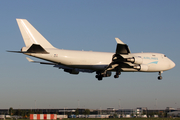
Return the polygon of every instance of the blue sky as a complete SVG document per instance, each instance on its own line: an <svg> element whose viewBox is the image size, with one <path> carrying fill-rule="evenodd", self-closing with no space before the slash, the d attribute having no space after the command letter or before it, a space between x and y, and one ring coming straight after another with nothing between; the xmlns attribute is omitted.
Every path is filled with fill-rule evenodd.
<svg viewBox="0 0 180 120"><path fill-rule="evenodd" d="M75 1L71 0L51 1L26 1L22 0L14 1L0 1L0 13L1 17L0 24L0 52L1 58L0 67L0 108L39 108L77 108L79 103L79 107L83 108L98 109L105 109L109 107L119 108L119 100L120 102L120 108L126 108L147 107L150 109L171 107L180 108L180 98L179 93L180 89L179 70L180 72L179 64L180 58L179 54L180 34L180 1L176 0L172 1L162 0L135 0L91 0L87 1L81 0ZM6 50L19 50L25 45L16 22L15 18L20 18L27 19L50 43L59 48L75 50L88 50L107 52L114 52L116 47L115 37L119 37L123 42L129 45L131 52L151 52L164 53L176 63L176 67L171 70L164 72L162 81L157 81L158 73L122 73L119 79L110 78L106 78L99 82L95 77L95 73L92 74L82 73L77 76L66 73L51 66L29 63L25 58L26 56L22 54L7 53ZM157 98L157 107L155 105Z"/></svg>

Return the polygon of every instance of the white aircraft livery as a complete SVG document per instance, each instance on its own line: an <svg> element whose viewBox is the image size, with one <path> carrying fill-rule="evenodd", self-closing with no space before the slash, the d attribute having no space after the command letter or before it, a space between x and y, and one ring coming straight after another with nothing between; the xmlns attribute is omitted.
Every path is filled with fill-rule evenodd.
<svg viewBox="0 0 180 120"><path fill-rule="evenodd" d="M112 72L115 72L114 78L118 78L122 71L123 72L158 72L159 74L158 79L160 80L162 79L161 72L169 70L175 67L175 63L163 54L157 53L131 53L127 45L128 44L123 43L119 38L115 38L117 44L115 53L99 52L87 51L83 51L65 50L56 48L47 41L26 19L16 19L21 33L25 43L25 47L22 47L21 51L7 51L10 52L23 53L23 54L37 58L47 61L47 62L34 61L27 57L28 62L40 63L41 64L52 65L57 68L62 69L66 72L70 73L71 74L79 74L79 72L84 72L91 73L96 72L96 76L95 76L98 80L102 80L104 76L105 77L110 77Z"/></svg>

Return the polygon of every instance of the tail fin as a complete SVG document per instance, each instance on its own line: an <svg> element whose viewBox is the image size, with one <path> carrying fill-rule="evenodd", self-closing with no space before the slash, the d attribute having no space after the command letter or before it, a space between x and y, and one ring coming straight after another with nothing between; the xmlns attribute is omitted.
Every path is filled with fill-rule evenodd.
<svg viewBox="0 0 180 120"><path fill-rule="evenodd" d="M16 19L20 30L25 43L26 47L29 47L33 45L31 44L36 44L40 45L44 48L54 48L39 32L25 19Z"/></svg>

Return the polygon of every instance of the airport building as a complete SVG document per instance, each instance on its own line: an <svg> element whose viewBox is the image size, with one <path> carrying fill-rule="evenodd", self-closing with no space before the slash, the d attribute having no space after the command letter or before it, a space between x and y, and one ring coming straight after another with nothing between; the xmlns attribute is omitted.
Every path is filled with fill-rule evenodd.
<svg viewBox="0 0 180 120"><path fill-rule="evenodd" d="M162 117L175 116L179 117L180 115L180 110L168 107L165 109L164 110L160 109L150 110L145 107L139 107L135 109L118 109L110 108L99 110L101 109L90 109L88 114L86 116L85 113L86 109L82 108L80 108L78 109L78 113L76 113L77 108L72 108L64 109L66 108L60 109L13 109L14 116L15 115L20 115L20 111L27 115L30 114L56 114L62 117L66 115L68 117L74 117L72 118L79 117L83 117L100 118L107 118L108 116L111 117L120 117L118 118L125 117L146 117ZM0 109L0 115L10 115L10 113L9 109Z"/></svg>

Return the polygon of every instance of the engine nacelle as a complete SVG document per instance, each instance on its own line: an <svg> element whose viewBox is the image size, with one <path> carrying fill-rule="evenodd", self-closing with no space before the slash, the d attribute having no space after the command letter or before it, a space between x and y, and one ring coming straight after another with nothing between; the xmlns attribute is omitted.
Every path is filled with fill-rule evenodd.
<svg viewBox="0 0 180 120"><path fill-rule="evenodd" d="M64 72L67 72L71 74L79 74L79 71L78 71L74 69L64 69Z"/></svg>
<svg viewBox="0 0 180 120"><path fill-rule="evenodd" d="M148 65L140 64L142 65L138 65L134 66L134 69L137 69L139 71L148 71Z"/></svg>
<svg viewBox="0 0 180 120"><path fill-rule="evenodd" d="M131 58L128 58L127 61L130 62L134 63L135 64L142 64L143 63L143 59L140 57L135 57Z"/></svg>

